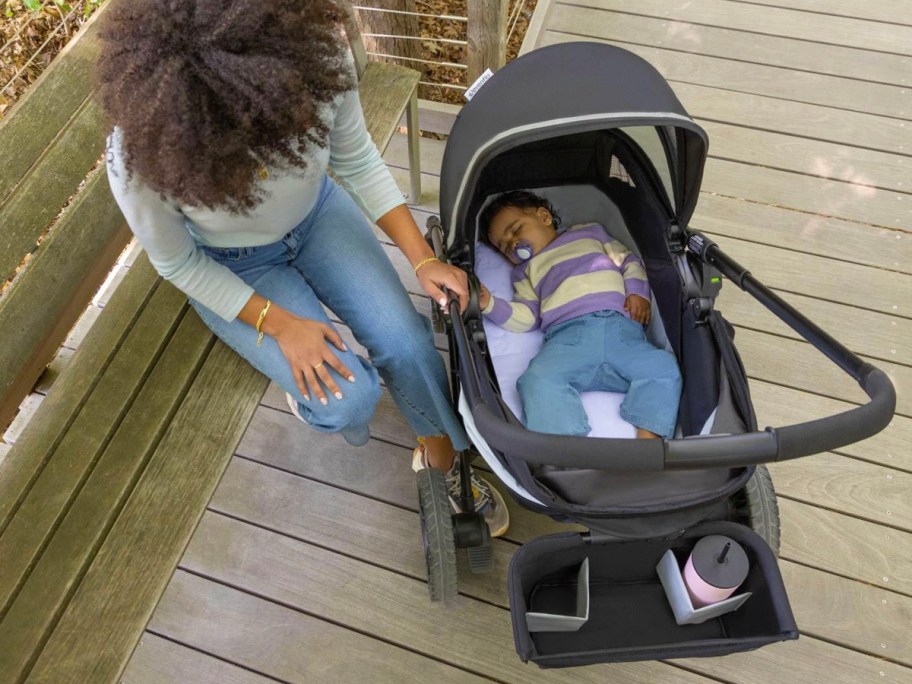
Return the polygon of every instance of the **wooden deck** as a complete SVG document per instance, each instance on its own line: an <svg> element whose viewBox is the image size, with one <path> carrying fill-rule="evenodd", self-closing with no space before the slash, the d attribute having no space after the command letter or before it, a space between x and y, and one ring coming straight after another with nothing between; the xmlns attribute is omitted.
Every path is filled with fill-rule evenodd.
<svg viewBox="0 0 912 684"><path fill-rule="evenodd" d="M782 569L802 639L724 658L596 666L549 672L521 663L514 652L506 591L506 572L512 554L524 541L562 527L513 505L511 530L495 544L495 571L487 576L460 575L461 597L449 611L428 603L420 541L415 484L408 462L414 436L385 394L372 426L373 440L364 450L348 447L340 438L311 431L290 415L279 388L270 386L123 678L127 682L689 682L912 682L912 315L912 17L904 0L862 3L845 0L541 0L523 50L569 40L601 40L618 44L647 58L667 77L686 109L709 130L711 155L693 225L713 236L735 259L856 352L889 372L898 390L897 415L888 429L865 443L771 467L782 516ZM827 414L863 400L861 392L785 326L728 284L718 306L735 325L761 424L779 425ZM422 140L423 202L413 210L420 224L437 208L442 142ZM386 156L403 188L408 185L405 137L393 141ZM404 258L389 245L390 255L421 309L427 307Z"/></svg>

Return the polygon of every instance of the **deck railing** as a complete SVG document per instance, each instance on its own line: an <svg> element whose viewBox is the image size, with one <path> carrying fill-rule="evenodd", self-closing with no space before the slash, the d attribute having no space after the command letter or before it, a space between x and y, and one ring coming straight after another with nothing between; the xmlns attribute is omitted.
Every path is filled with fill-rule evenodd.
<svg viewBox="0 0 912 684"><path fill-rule="evenodd" d="M69 38L104 0L7 0L0 9L1 14L0 37L0 118L36 79L65 44Z"/></svg>
<svg viewBox="0 0 912 684"><path fill-rule="evenodd" d="M372 58L396 61L423 71L421 86L463 93L488 67L494 72L506 62L508 42L516 31L519 21L530 5L529 0L474 0L454 1L449 6L464 8L465 14L446 14L433 11L445 3L426 0L386 0L381 7L379 1L355 3L364 38L369 42L368 53ZM378 32L371 29L373 23L385 16L398 18L397 25L410 27L410 31ZM437 27L439 35L431 35L428 26Z"/></svg>

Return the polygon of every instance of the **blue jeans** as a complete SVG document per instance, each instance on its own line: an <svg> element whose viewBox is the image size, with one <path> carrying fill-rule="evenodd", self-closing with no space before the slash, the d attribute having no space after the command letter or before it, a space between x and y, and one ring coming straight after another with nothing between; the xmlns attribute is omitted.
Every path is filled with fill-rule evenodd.
<svg viewBox="0 0 912 684"><path fill-rule="evenodd" d="M297 400L299 413L311 427L324 432L340 432L350 444L361 446L369 440L368 426L381 393L379 373L410 426L420 437L448 434L457 450L467 449L467 438L451 404L446 369L436 348L428 319L417 312L397 274L360 209L345 191L325 176L316 205L307 217L278 242L259 247L223 248L201 247L206 253L252 286L259 294L300 317L331 324L320 302L329 307L349 326L358 342L368 350L370 360L330 347L357 379L352 384L327 366L344 396L340 401L327 391L328 406L322 405L312 392L309 402L300 393L288 363L275 340L265 335L261 348L256 346L256 330L238 319L229 323L196 301L190 302L205 323L220 339Z"/></svg>
<svg viewBox="0 0 912 684"><path fill-rule="evenodd" d="M618 312L606 310L577 317L554 326L547 331L543 347L516 384L524 407L524 422L529 429L550 434L585 435L592 431L578 393L586 391L627 392L620 408L620 417L633 425L665 437L673 437L682 385L681 377L675 357L667 351L655 347L646 339L643 326Z"/></svg>

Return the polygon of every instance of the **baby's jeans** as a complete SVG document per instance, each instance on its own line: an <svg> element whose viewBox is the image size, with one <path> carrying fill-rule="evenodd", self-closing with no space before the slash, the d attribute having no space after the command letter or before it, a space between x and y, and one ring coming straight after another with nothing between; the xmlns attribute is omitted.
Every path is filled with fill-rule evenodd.
<svg viewBox="0 0 912 684"><path fill-rule="evenodd" d="M449 435L457 450L468 448L467 438L451 406L446 368L435 346L429 321L416 311L396 272L364 216L348 194L326 176L315 207L306 218L279 241L263 246L224 249L203 247L206 253L247 282L261 295L298 316L332 325L321 304L328 306L351 329L357 341L368 350L370 361L330 345L330 349L357 378L353 384L327 366L344 397L339 401L326 389L328 405L322 405L312 391L310 400L305 400L298 388L289 365L275 340L265 335L261 348L256 346L257 334L254 328L237 319L229 323L196 301L190 301L208 327L225 343L296 399L300 415L316 430L341 433L348 442L359 447L369 440L368 426L381 393L378 371L411 428L420 436Z"/></svg>
<svg viewBox="0 0 912 684"><path fill-rule="evenodd" d="M591 391L627 392L620 408L620 415L627 422L665 437L673 437L682 385L681 376L674 355L647 342L643 326L618 312L606 310L580 316L551 327L545 335L544 345L519 380L517 385L524 409L524 424L531 430L552 434L587 435L591 429L580 398L580 392Z"/></svg>

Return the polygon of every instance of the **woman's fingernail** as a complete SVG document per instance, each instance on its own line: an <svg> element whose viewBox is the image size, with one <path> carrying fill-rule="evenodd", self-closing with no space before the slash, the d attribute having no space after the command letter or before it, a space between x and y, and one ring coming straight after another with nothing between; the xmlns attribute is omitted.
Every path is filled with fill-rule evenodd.
<svg viewBox="0 0 912 684"><path fill-rule="evenodd" d="M337 391L337 392L334 393L335 398L339 400L341 400L343 397L342 393Z"/></svg>
<svg viewBox="0 0 912 684"><path fill-rule="evenodd" d="M305 401L310 401L310 396L305 394L304 397Z"/></svg>
<svg viewBox="0 0 912 684"><path fill-rule="evenodd" d="M351 383L354 383L356 381L354 376L352 375L353 376L349 376L348 379Z"/></svg>
<svg viewBox="0 0 912 684"><path fill-rule="evenodd" d="M342 343L342 350L347 351L348 351L348 349L347 345L343 342Z"/></svg>
<svg viewBox="0 0 912 684"><path fill-rule="evenodd" d="M320 400L321 404L326 405L328 404L328 400L324 397L321 397Z"/></svg>
<svg viewBox="0 0 912 684"><path fill-rule="evenodd" d="M447 302L445 298L441 298L439 301L440 306L445 307Z"/></svg>

